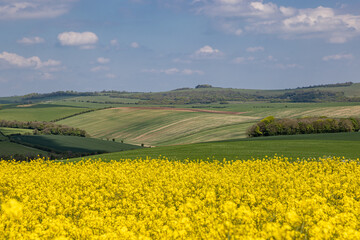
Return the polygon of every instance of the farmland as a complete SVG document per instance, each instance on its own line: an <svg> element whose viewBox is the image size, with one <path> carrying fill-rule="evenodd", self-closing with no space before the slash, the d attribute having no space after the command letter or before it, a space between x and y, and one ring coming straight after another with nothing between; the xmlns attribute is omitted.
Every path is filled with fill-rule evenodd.
<svg viewBox="0 0 360 240"><path fill-rule="evenodd" d="M121 139L128 143L139 144L143 143L147 145L168 145L172 143L183 143L184 141L195 142L203 141L220 140L243 137L244 131L249 124L255 121L257 118L239 115L221 114L190 112L167 110L139 109L133 108L120 108L116 109L107 109L81 115L61 121L58 123L75 127L80 127L86 130L91 136L99 138L110 138Z"/></svg>
<svg viewBox="0 0 360 240"><path fill-rule="evenodd" d="M0 133L1 131L4 135L21 134L32 134L33 132L33 130L29 129L24 129L14 128L10 128L0 127Z"/></svg>
<svg viewBox="0 0 360 240"><path fill-rule="evenodd" d="M138 93L110 97L111 93L92 94L87 92L84 97L70 92L68 96L48 97L52 94L36 95L31 104L21 103L21 97L13 98L19 101L2 105L0 111L0 119L24 121L53 121L54 131L62 125L86 131L85 137L54 135L39 135L40 131L17 128L30 125L18 122L9 125L16 128L0 128L0 155L6 158L17 156L16 160L29 160L25 156L36 157L40 155L52 160L37 159L30 162L0 161L0 221L0 238L9 239L25 238L72 239L96 238L111 239L147 239L173 238L234 239L241 238L278 239L341 238L356 239L360 236L358 220L360 188L358 183L359 167L360 132L351 132L246 138L245 132L253 124L270 115L279 118L319 117L324 116L335 118L360 117L360 105L356 102L306 102L230 101L225 104L218 102L202 104L146 104L146 101L165 101L146 95L150 100L136 98ZM247 90L239 91L271 98L275 95L283 95L286 90L263 92ZM208 91L220 91L219 96L228 90L212 89ZM346 97L355 97L350 90ZM202 91L193 89L194 94Z"/></svg>
<svg viewBox="0 0 360 240"><path fill-rule="evenodd" d="M180 160L188 158L192 160L200 159L205 160L209 160L216 159L221 160L225 158L229 160L236 159L242 159L263 158L266 156L282 155L294 159L301 158L317 158L325 156L344 156L345 158L354 159L359 158L360 140L360 133L336 133L332 134L320 134L302 135L282 136L266 137L246 139L212 142L160 147L114 153L92 156L96 159L101 158L102 160L147 158L145 157L156 158L160 156L166 157L172 160ZM81 158L72 160L78 162Z"/></svg>
<svg viewBox="0 0 360 240"><path fill-rule="evenodd" d="M58 105L50 104L36 104L32 105L14 105L6 107L0 110L0 119L5 120L29 121L50 121L66 116L71 115L82 112L87 109L82 107L78 107Z"/></svg>
<svg viewBox="0 0 360 240"><path fill-rule="evenodd" d="M229 101L226 105L218 102L202 104L186 104L156 105L146 104L146 100L139 99L139 93L108 92L83 94L71 92L37 95L33 98L22 103L20 97L0 99L0 101L10 103L1 105L0 114L0 119L24 121L54 121L59 124L84 130L94 139L106 141L100 143L109 144L113 140L134 145L157 146L162 148L157 148L137 150L128 153L133 157L142 156L148 153L155 157L163 151L163 155L185 158L193 156L200 157L206 153L206 157L235 157L239 155L231 149L238 149L237 144L245 147L240 153L245 157L272 155L276 153L292 156L306 157L313 156L318 151L318 156L329 155L325 149L337 149L334 141L326 143L326 139L317 142L313 142L312 136L302 142L294 142L283 144L278 151L273 148L270 139L268 144L257 142L258 150L250 146L255 139L240 141L227 142L227 140L240 140L246 137L245 133L248 128L263 118L271 115L277 118L294 118L314 116L341 117L360 117L360 105L356 102L327 101L319 102L281 102L259 101ZM238 94L253 94L266 98L278 96L294 91L311 91L315 89L329 91L342 91L346 97L355 97L360 85L356 83L350 86L328 87L318 87L313 89L277 90L266 91L260 90L211 88L207 89L193 89L173 91L154 96L175 96L187 94L194 95L200 93L206 96L213 93L217 96L231 92ZM215 141L218 146L203 149L191 150L191 144L196 143L198 147L203 143ZM5 135L30 133L31 130L17 129L3 129ZM350 155L343 151L336 151L332 154L355 157L350 150ZM62 142L49 140L49 144L62 146ZM47 149L59 151L59 149L47 146L41 146ZM62 149L71 148L70 144L64 143ZM89 147L88 152L95 152L93 147ZM84 151L85 139L80 148ZM314 148L311 144L316 145L319 149ZM322 151L320 147L326 145ZM186 156L189 152L193 155Z"/></svg>
<svg viewBox="0 0 360 240"><path fill-rule="evenodd" d="M115 142L109 141L103 141L99 139L86 138L71 136L44 135L43 135L38 136L14 136L10 138L14 141L23 144L33 146L37 148L43 148L49 151L58 152L68 152L66 151L75 152L85 152L89 153L100 152L118 152L126 150L137 149L141 147L132 145Z"/></svg>
<svg viewBox="0 0 360 240"><path fill-rule="evenodd" d="M170 161L162 159L152 159L132 161L122 159L118 162L87 161L76 164L63 164L39 160L30 163L0 162L0 178L3 182L0 186L1 209L0 216L0 238L5 239L33 238L46 239L66 238L73 239L99 238L106 239L236 239L241 238L278 239L358 239L360 235L359 226L360 165L358 161L348 161L341 158L321 158L316 161L310 159L291 163L285 158L273 157L261 160L221 162L195 161Z"/></svg>
<svg viewBox="0 0 360 240"><path fill-rule="evenodd" d="M176 109L162 109L130 108L126 107L115 109L107 109L84 114L60 121L59 123L70 126L85 129L91 136L99 138L112 138L121 139L127 142L135 144L139 144L143 143L147 145L157 146L221 140L241 138L244 138L246 129L260 119L270 115L277 117L286 117L291 118L309 116L317 116L340 117L360 116L360 106L354 103L346 104L333 104L329 103L319 104L310 103L306 104L299 103L287 104L265 103L245 103L243 104L230 104L224 108L219 108L208 106L202 109L213 111L220 111L237 112L240 114L221 114L201 112L192 112L176 111ZM191 108L191 110L199 108Z"/></svg>
<svg viewBox="0 0 360 240"><path fill-rule="evenodd" d="M2 156L12 156L16 155L33 156L41 155L45 156L49 153L45 151L39 149L33 148L19 144L14 143L7 141L0 141L0 152Z"/></svg>

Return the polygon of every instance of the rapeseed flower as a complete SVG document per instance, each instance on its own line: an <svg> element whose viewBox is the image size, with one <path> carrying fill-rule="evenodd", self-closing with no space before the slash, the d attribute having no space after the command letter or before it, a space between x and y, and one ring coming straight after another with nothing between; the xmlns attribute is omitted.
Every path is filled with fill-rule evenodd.
<svg viewBox="0 0 360 240"><path fill-rule="evenodd" d="M0 239L207 239L360 239L360 160L347 160L343 158L326 158L291 161L283 157L275 156L262 159L242 160L203 161L197 160L171 161L163 157L156 159L142 159L105 162L90 159L75 163L63 163L47 161L40 159L30 162L0 162Z"/></svg>

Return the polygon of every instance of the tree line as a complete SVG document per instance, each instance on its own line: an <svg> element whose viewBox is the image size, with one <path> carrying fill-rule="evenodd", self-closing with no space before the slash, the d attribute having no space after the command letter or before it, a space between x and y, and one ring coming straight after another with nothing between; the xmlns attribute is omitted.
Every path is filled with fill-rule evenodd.
<svg viewBox="0 0 360 240"><path fill-rule="evenodd" d="M344 93L340 91L338 92L313 89L304 89L290 90L280 93L274 93L268 94L262 91L240 91L236 89L208 88L198 88L197 90L193 89L188 89L156 93L135 93L127 95L126 98L143 100L137 104L174 105L179 104L183 105L188 104L206 104L233 101L242 101L246 102L251 101L288 102L355 102L360 101L360 97L346 97Z"/></svg>
<svg viewBox="0 0 360 240"><path fill-rule="evenodd" d="M48 160L56 160L74 158L83 157L100 154L106 153L105 151L93 152L86 152L80 153L82 152L73 152L70 151L66 152L50 152L46 154L36 153L19 153L10 155L0 154L0 160L9 160L24 161L28 162L36 159L43 158L47 159Z"/></svg>
<svg viewBox="0 0 360 240"><path fill-rule="evenodd" d="M279 119L274 118L272 115L263 119L259 122L250 127L247 131L247 135L250 137L268 136L283 135L308 134L319 133L326 133L349 132L356 132L360 130L360 119L351 117L352 118L338 118L316 117L311 117L292 119L285 118Z"/></svg>
<svg viewBox="0 0 360 240"><path fill-rule="evenodd" d="M350 81L350 82L341 83L329 84L312 85L304 87L299 87L296 89L300 89L315 88L321 88L338 87L347 87L352 85L354 83Z"/></svg>
<svg viewBox="0 0 360 240"><path fill-rule="evenodd" d="M84 137L88 136L88 135L85 130L84 130L63 125L56 124L51 122L42 122L36 121L24 122L13 120L15 121L4 120L0 120L0 127L16 128L25 129L34 129L34 134L36 135L40 134L51 135L60 135L75 136Z"/></svg>
<svg viewBox="0 0 360 240"><path fill-rule="evenodd" d="M40 94L41 93L31 93L23 96L22 99L23 100L30 100L46 98L53 97L72 96L76 97L77 96L96 96L100 94L97 92L85 92L67 91L56 91L56 92Z"/></svg>

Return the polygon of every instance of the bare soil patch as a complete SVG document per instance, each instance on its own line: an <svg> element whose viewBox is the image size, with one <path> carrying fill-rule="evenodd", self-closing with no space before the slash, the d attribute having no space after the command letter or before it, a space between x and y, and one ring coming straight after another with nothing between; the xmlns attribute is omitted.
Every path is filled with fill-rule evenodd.
<svg viewBox="0 0 360 240"><path fill-rule="evenodd" d="M22 105L18 105L15 107L24 108L33 106L36 104L26 104Z"/></svg>

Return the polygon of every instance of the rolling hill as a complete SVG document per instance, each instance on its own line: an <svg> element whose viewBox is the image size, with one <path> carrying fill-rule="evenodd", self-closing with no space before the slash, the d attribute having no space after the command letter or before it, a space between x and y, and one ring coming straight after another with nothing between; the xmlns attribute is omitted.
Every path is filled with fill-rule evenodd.
<svg viewBox="0 0 360 240"><path fill-rule="evenodd" d="M187 143L244 137L245 129L259 118L237 114L231 114L204 112L192 112L192 110L159 109L129 108L125 108L106 109L88 113L63 120L58 123L74 127L79 126L86 131L93 137L99 138L120 139L132 144L159 145L164 145L177 144L187 142Z"/></svg>
<svg viewBox="0 0 360 240"><path fill-rule="evenodd" d="M93 138L122 140L129 144L152 146L164 146L245 138L246 129L259 120L270 115L279 118L294 118L312 116L345 117L360 117L360 104L349 100L360 96L360 83L346 83L344 84L331 84L294 89L272 90L262 90L240 89L208 87L204 88L188 88L158 93L132 93L112 91L107 91L90 93L60 92L45 94L31 94L23 96L0 98L0 106L0 119L24 121L56 121L56 123L86 130ZM292 97L306 97L309 92L311 97L325 97L320 99L312 98L310 102L292 102ZM8 134L28 132L20 129L16 130L3 129ZM64 143L52 141L60 146ZM71 148L71 144L65 144L66 148ZM337 93L334 95L328 94L331 92ZM183 104L194 101L190 104Z"/></svg>

